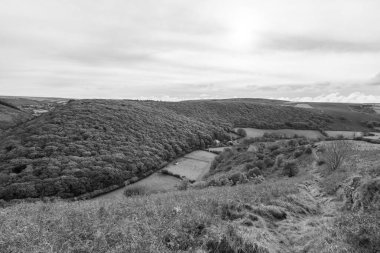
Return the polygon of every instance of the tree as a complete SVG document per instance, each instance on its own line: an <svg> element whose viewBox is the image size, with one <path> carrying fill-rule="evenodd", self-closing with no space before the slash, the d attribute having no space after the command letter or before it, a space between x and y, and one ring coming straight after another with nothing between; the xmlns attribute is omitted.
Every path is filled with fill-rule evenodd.
<svg viewBox="0 0 380 253"><path fill-rule="evenodd" d="M349 142L345 140L340 140L336 141L333 141L329 143L326 147L325 153L324 154L326 163L328 167L331 171L336 170L340 167L343 162L350 154L352 150Z"/></svg>
<svg viewBox="0 0 380 253"><path fill-rule="evenodd" d="M237 134L243 137L246 137L247 135L246 131L244 129L240 128L238 129L237 130Z"/></svg>

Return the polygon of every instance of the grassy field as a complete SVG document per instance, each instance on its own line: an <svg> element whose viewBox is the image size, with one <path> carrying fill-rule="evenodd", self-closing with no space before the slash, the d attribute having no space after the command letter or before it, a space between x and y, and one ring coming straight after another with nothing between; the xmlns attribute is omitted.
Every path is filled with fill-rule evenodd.
<svg viewBox="0 0 380 253"><path fill-rule="evenodd" d="M180 186L181 180L175 177L169 175L165 175L157 172L135 183L105 194L99 196L93 199L96 200L110 200L123 199L125 198L124 193L126 191L134 191L134 188L142 192L139 193L147 194L151 194L159 192L164 192L169 191L176 190L179 184Z"/></svg>
<svg viewBox="0 0 380 253"><path fill-rule="evenodd" d="M149 194L176 190L179 185L181 184L182 180L171 175L163 174L159 171L137 182L127 186L105 194L99 196L95 198L96 200L117 199L124 198L124 191L130 191L137 190L141 191L145 194ZM170 163L162 169L168 171L173 174L178 175L190 180L200 180L209 170L212 162L216 155L209 152L198 150L200 151L194 151Z"/></svg>
<svg viewBox="0 0 380 253"><path fill-rule="evenodd" d="M363 133L362 132L354 131L325 131L329 137L333 137L336 138L342 136L347 139L354 139L355 137L359 137L363 135Z"/></svg>
<svg viewBox="0 0 380 253"><path fill-rule="evenodd" d="M158 194L144 197L140 196L117 200L88 201L71 203L60 202L54 203L47 203L24 204L4 209L0 213L0 252L7 252L186 252L194 252L201 249L211 252L233 252L233 250L255 248L277 250L282 248L279 239L274 236L266 226L280 219L281 213L291 207L274 207L273 203L277 200L285 199L290 195L298 193L295 180L271 183L259 185L247 185L235 187L215 188Z"/></svg>
<svg viewBox="0 0 380 253"><path fill-rule="evenodd" d="M200 180L209 170L212 162L216 156L216 155L210 152L204 151L195 151L185 155L181 158L174 161L164 168L168 171L174 174L182 176L190 180Z"/></svg>
<svg viewBox="0 0 380 253"><path fill-rule="evenodd" d="M272 133L280 135L283 135L287 137L292 137L295 135L302 136L307 138L314 139L322 138L323 136L319 131L315 130L306 130L286 129L266 129L246 128L242 128L246 131L247 135L245 138L248 138L263 137L265 133L272 134Z"/></svg>

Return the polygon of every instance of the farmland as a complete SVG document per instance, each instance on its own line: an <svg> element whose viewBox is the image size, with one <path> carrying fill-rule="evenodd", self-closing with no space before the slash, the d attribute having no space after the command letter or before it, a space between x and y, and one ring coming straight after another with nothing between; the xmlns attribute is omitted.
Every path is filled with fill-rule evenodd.
<svg viewBox="0 0 380 253"><path fill-rule="evenodd" d="M247 135L246 138L250 138L263 137L265 133L266 134L273 134L285 136L289 138L289 137L293 137L295 135L302 136L306 138L314 139L323 138L323 136L319 131L315 130L308 130L288 129L267 129L247 128L242 128L246 131Z"/></svg>
<svg viewBox="0 0 380 253"><path fill-rule="evenodd" d="M137 182L117 190L99 196L94 199L108 199L123 198L125 190L141 189L145 194L149 194L176 190L182 180L169 174L165 174L160 171L165 170L172 174L179 176L192 181L201 180L205 174L209 172L210 166L216 155L209 152L198 150L187 154L184 156L177 159L170 163L162 169Z"/></svg>

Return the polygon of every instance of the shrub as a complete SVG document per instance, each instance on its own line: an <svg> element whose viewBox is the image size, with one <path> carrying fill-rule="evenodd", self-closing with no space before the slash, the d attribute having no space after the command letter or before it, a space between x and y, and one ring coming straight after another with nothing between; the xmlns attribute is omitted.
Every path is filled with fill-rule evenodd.
<svg viewBox="0 0 380 253"><path fill-rule="evenodd" d="M247 135L246 131L244 129L240 128L238 129L237 130L237 134L243 137L246 137Z"/></svg>
<svg viewBox="0 0 380 253"><path fill-rule="evenodd" d="M142 195L148 194L147 193L147 191L145 187L143 186L130 186L132 187L127 187L124 191L124 195L127 197Z"/></svg>
<svg viewBox="0 0 380 253"><path fill-rule="evenodd" d="M250 177L258 177L256 176L262 175L262 173L260 169L256 167L251 169L247 172L247 176Z"/></svg>
<svg viewBox="0 0 380 253"><path fill-rule="evenodd" d="M190 182L189 180L185 178L186 179L183 179L179 185L177 187L178 190L187 190L189 188Z"/></svg>
<svg viewBox="0 0 380 253"><path fill-rule="evenodd" d="M272 152L275 150L279 149L281 147L277 144L272 144L268 146L268 149Z"/></svg>
<svg viewBox="0 0 380 253"><path fill-rule="evenodd" d="M371 253L380 252L380 212L366 213L354 213L348 212L341 215L341 217L337 220L335 225L344 237L346 243L350 245L356 252L367 252Z"/></svg>
<svg viewBox="0 0 380 253"><path fill-rule="evenodd" d="M326 147L326 152L324 153L324 157L328 167L331 171L338 169L343 162L349 155L351 151L351 149L350 145L347 141L341 140L339 141L333 141L329 143Z"/></svg>
<svg viewBox="0 0 380 253"><path fill-rule="evenodd" d="M264 161L260 160L259 160L254 163L255 167L257 167L261 170L265 169L266 168L265 165Z"/></svg>
<svg viewBox="0 0 380 253"><path fill-rule="evenodd" d="M233 185L235 185L239 183L244 180L243 174L239 172L238 172L236 173L235 173L229 176L228 179L231 180Z"/></svg>
<svg viewBox="0 0 380 253"><path fill-rule="evenodd" d="M283 163L284 159L284 155L278 155L276 158L275 163L276 167L281 167Z"/></svg>
<svg viewBox="0 0 380 253"><path fill-rule="evenodd" d="M298 167L297 166L296 161L292 160L291 161L287 161L284 165L283 172L283 174L288 176L289 177L293 177L297 175L299 171Z"/></svg>
<svg viewBox="0 0 380 253"><path fill-rule="evenodd" d="M244 167L246 171L248 171L254 168L254 164L250 163L247 163Z"/></svg>
<svg viewBox="0 0 380 253"><path fill-rule="evenodd" d="M304 153L303 150L297 149L293 154L295 158L298 158L299 157Z"/></svg>
<svg viewBox="0 0 380 253"><path fill-rule="evenodd" d="M318 158L317 165L320 166L326 163L326 161L320 158L319 160Z"/></svg>
<svg viewBox="0 0 380 253"><path fill-rule="evenodd" d="M312 154L312 148L309 144L305 150L305 153L308 154Z"/></svg>
<svg viewBox="0 0 380 253"><path fill-rule="evenodd" d="M273 166L275 162L272 158L268 157L267 157L265 158L264 159L264 163L266 168L272 167Z"/></svg>

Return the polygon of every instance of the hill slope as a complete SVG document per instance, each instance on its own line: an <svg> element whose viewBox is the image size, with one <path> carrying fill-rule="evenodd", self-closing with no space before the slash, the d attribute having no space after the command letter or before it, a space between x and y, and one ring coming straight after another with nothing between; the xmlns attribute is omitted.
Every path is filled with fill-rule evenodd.
<svg viewBox="0 0 380 253"><path fill-rule="evenodd" d="M30 118L31 114L22 111L15 106L4 101L0 100L0 134L4 130L19 124L25 121Z"/></svg>
<svg viewBox="0 0 380 253"><path fill-rule="evenodd" d="M121 186L125 180L135 181L148 175L176 157L197 149L202 149L211 144L214 139L224 140L228 138L227 132L234 127L321 129L329 129L336 119L329 115L316 110L258 103L246 100L241 101L233 100L166 102L119 100L76 100L60 106L30 121L20 125L9 131L0 144L0 199L8 199L48 196L72 197L113 186Z"/></svg>
<svg viewBox="0 0 380 253"><path fill-rule="evenodd" d="M49 113L45 114L12 130L0 145L0 160L4 162L0 163L0 198L7 199L46 196L53 196L70 197L115 185L121 185L127 179L144 177L160 167L163 163L192 150L202 148L211 143L214 138L222 139L227 137L221 128L179 115L167 109L151 107L135 101L94 101L74 101Z"/></svg>

